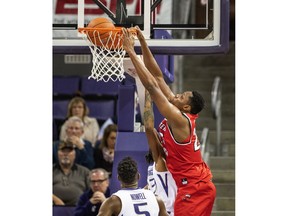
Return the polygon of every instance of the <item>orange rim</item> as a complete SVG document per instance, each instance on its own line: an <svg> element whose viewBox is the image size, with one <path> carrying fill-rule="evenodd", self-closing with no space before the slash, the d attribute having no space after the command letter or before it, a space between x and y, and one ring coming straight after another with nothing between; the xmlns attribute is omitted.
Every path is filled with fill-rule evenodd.
<svg viewBox="0 0 288 216"><path fill-rule="evenodd" d="M95 31L99 32L100 33L106 33L112 31L122 35L123 33L122 34L122 29L123 27L107 28L90 28L86 27L84 28L78 28L78 32L87 34L88 33L90 32L91 33ZM136 29L132 28L128 28L128 31L133 34L136 34Z"/></svg>

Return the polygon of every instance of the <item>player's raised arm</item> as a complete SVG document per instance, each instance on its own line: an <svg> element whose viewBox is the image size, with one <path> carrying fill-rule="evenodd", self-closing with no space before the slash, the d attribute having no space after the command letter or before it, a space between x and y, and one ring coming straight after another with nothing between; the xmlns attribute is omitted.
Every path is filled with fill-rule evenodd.
<svg viewBox="0 0 288 216"><path fill-rule="evenodd" d="M153 106L151 98L149 93L145 88L145 95L144 114L144 121L145 131L149 147L152 153L153 160L157 163L158 160L160 155L158 147L160 145L158 140L155 134L154 133L154 119Z"/></svg>
<svg viewBox="0 0 288 216"><path fill-rule="evenodd" d="M143 60L146 67L150 73L154 76L158 83L161 89L164 94L168 99L169 100L174 97L174 93L172 92L170 88L166 83L164 79L163 74L159 66L151 52L142 33L140 28L137 25L135 28L137 32L137 36L141 45L141 48Z"/></svg>
<svg viewBox="0 0 288 216"><path fill-rule="evenodd" d="M123 46L126 51L129 55L132 62L141 81L144 86L149 92L153 101L154 101L160 113L164 116L169 120L169 124L173 127L182 127L187 124L187 119L184 117L179 109L171 103L168 100L160 88L155 78L151 74L146 67L142 61L138 58L134 49L134 39L124 27L123 29L123 34L124 38L123 42Z"/></svg>

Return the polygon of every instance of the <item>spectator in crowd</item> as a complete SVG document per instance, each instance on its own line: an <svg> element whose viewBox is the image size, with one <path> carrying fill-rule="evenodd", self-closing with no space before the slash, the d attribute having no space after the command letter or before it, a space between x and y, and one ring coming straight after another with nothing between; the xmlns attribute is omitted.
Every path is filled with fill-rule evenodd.
<svg viewBox="0 0 288 216"><path fill-rule="evenodd" d="M84 124L84 130L83 139L88 140L92 145L94 147L97 140L97 138L99 131L99 125L97 119L93 117L89 117L89 109L85 101L82 97L75 97L70 101L68 105L67 118L68 119L72 116L77 116L82 119L82 120ZM65 130L67 122L68 121L64 122L64 123L61 128L60 135L60 140L65 140L67 136L66 129Z"/></svg>
<svg viewBox="0 0 288 216"><path fill-rule="evenodd" d="M117 126L116 124L113 124L109 125L105 128L103 137L101 141L100 142L99 147L96 146L94 150L94 160L95 168L102 168L106 170L110 173L110 177L111 177L112 167L113 167L114 155L114 151L116 140L117 130Z"/></svg>
<svg viewBox="0 0 288 216"><path fill-rule="evenodd" d="M90 172L89 178L90 182L90 189L82 194L79 199L76 207L74 211L74 216L93 216L97 215L100 207L102 203L106 198L110 196L109 181L109 173L105 170L101 168L98 168L91 171Z"/></svg>
<svg viewBox="0 0 288 216"><path fill-rule="evenodd" d="M159 198L154 195L152 191L140 188L138 188L138 183L140 176L138 169L137 163L130 157L124 157L119 163L117 168L118 178L121 185L121 189L115 193L110 197L104 201L100 208L98 216L126 215L153 215L168 216L165 207L164 202Z"/></svg>
<svg viewBox="0 0 288 216"><path fill-rule="evenodd" d="M58 154L59 162L53 165L53 201L55 197L60 198L56 201L61 203L61 200L65 205L74 206L76 205L78 199L83 192L89 189L89 169L76 163L75 162L75 158L76 154L74 145L70 143L62 142L58 147Z"/></svg>
<svg viewBox="0 0 288 216"><path fill-rule="evenodd" d="M94 166L93 155L93 151L94 151L91 143L83 138L84 129L84 125L82 121L79 117L75 116L71 116L67 121L65 125L66 128L65 128L67 136L63 141L66 142L72 143L76 147L75 152L76 150L76 160L75 162L80 165L84 166L91 170ZM57 155L58 147L59 145L62 141L55 141L53 145L53 163L57 163L58 161Z"/></svg>
<svg viewBox="0 0 288 216"><path fill-rule="evenodd" d="M104 132L106 127L111 124L114 124L113 120L111 119L113 118L109 118L105 120L105 121L101 126L98 134L97 139L95 146L95 147L99 147L99 145L103 137Z"/></svg>

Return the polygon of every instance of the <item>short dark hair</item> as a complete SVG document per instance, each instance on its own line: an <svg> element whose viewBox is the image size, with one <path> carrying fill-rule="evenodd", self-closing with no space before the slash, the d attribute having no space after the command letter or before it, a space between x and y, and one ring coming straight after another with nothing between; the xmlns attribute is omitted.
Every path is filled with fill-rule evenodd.
<svg viewBox="0 0 288 216"><path fill-rule="evenodd" d="M195 91L192 91L192 97L190 99L191 110L190 113L193 114L197 114L203 109L205 105L205 101L204 99L199 92Z"/></svg>
<svg viewBox="0 0 288 216"><path fill-rule="evenodd" d="M145 159L148 164L150 164L154 162L151 150L149 148L149 150L145 156Z"/></svg>
<svg viewBox="0 0 288 216"><path fill-rule="evenodd" d="M132 158L128 156L128 157L123 158L119 163L117 168L118 174L121 179L121 181L127 184L129 184L134 183L136 176L138 172L138 167L136 161L132 159Z"/></svg>

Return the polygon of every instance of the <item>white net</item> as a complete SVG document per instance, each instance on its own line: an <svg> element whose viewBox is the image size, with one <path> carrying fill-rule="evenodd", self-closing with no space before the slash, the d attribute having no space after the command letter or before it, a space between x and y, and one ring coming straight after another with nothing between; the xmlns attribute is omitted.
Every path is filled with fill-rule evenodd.
<svg viewBox="0 0 288 216"><path fill-rule="evenodd" d="M115 81L119 80L121 82L125 78L123 62L126 52L123 48L122 43L122 34L118 34L112 31L106 32L107 37L103 38L103 33L93 29L93 32L88 34L88 33L83 34L83 38L86 40L90 49L93 59L92 58L93 66L91 71L91 75L87 79L93 78L97 81L103 81L107 82L110 80ZM99 38L102 34L102 39Z"/></svg>

